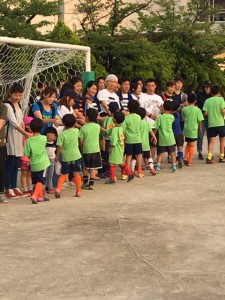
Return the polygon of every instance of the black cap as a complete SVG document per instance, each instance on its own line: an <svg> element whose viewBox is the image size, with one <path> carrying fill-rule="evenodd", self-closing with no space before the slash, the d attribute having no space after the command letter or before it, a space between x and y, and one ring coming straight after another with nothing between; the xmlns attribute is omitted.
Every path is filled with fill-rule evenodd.
<svg viewBox="0 0 225 300"><path fill-rule="evenodd" d="M79 102L80 100L78 95L73 90L67 89L68 90L64 90L62 93L62 95L60 95L61 97L64 96L68 96L75 100L75 102Z"/></svg>
<svg viewBox="0 0 225 300"><path fill-rule="evenodd" d="M212 82L209 80L205 81L204 81L202 85L204 87L212 87Z"/></svg>

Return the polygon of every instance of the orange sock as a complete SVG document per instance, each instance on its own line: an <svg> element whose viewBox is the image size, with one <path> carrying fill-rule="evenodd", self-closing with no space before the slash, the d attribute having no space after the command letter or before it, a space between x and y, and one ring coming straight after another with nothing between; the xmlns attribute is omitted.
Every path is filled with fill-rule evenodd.
<svg viewBox="0 0 225 300"><path fill-rule="evenodd" d="M189 160L189 144L186 144L185 151L185 159L188 160Z"/></svg>
<svg viewBox="0 0 225 300"><path fill-rule="evenodd" d="M40 194L42 194L43 187L42 183L38 182L39 183L36 183L34 190L33 195L37 197L40 197Z"/></svg>
<svg viewBox="0 0 225 300"><path fill-rule="evenodd" d="M140 169L142 168L138 169L137 173L138 171L138 173L142 173L142 169Z"/></svg>
<svg viewBox="0 0 225 300"><path fill-rule="evenodd" d="M58 180L57 187L60 191L61 191L63 184L66 180L67 176L67 174L61 174Z"/></svg>
<svg viewBox="0 0 225 300"><path fill-rule="evenodd" d="M189 145L189 161L188 159L189 164L192 164L194 153L194 145Z"/></svg>
<svg viewBox="0 0 225 300"><path fill-rule="evenodd" d="M80 175L76 175L74 178L74 181L76 185L76 193L81 192L81 183L82 185L81 176Z"/></svg>

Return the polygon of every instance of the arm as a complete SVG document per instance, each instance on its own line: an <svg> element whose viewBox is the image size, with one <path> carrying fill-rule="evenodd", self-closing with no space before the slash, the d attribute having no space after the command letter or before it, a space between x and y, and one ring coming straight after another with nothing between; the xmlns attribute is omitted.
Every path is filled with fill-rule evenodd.
<svg viewBox="0 0 225 300"><path fill-rule="evenodd" d="M22 126L18 123L12 108L10 105L6 104L7 108L7 119L10 124L18 131L23 135L28 138L32 135L31 134L25 131Z"/></svg>
<svg viewBox="0 0 225 300"><path fill-rule="evenodd" d="M1 119L0 120L0 130L4 127L5 123L5 120Z"/></svg>
<svg viewBox="0 0 225 300"><path fill-rule="evenodd" d="M58 145L56 150L56 154L55 161L56 163L59 159L60 155L62 151L62 146L60 146Z"/></svg>
<svg viewBox="0 0 225 300"><path fill-rule="evenodd" d="M221 111L223 116L225 116L225 108L222 108Z"/></svg>
<svg viewBox="0 0 225 300"><path fill-rule="evenodd" d="M108 115L112 115L111 114L108 108L107 101L103 100L105 101L102 101L100 102L103 107L108 114Z"/></svg>
<svg viewBox="0 0 225 300"><path fill-rule="evenodd" d="M37 110L32 113L35 115L33 116L42 120L44 124L55 124L53 125L58 126L58 121L58 116L56 116L55 115L54 119L43 119L43 117L40 111L41 110ZM56 119L55 117L56 117L57 117Z"/></svg>
<svg viewBox="0 0 225 300"><path fill-rule="evenodd" d="M152 138L153 143L156 145L157 143L157 139L153 130L149 132L151 133L150 134Z"/></svg>

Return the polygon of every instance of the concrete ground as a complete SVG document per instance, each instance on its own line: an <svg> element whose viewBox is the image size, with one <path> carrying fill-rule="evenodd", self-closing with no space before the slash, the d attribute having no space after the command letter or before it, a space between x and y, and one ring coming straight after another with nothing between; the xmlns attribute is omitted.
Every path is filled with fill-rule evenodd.
<svg viewBox="0 0 225 300"><path fill-rule="evenodd" d="M141 179L135 178L130 184L119 180L115 186L106 186L102 180L96 183L95 191L84 191L82 198L73 198L74 188L70 187L63 191L61 199L53 199L48 203L32 205L27 198L11 200L9 204L0 204L0 299L30 300L35 299L116 300L204 300L225 299L225 185L224 181L225 164L207 165L203 162L195 160L195 167L184 167L175 174L170 173L169 165L165 164L160 174L154 177L145 172L145 177Z"/></svg>

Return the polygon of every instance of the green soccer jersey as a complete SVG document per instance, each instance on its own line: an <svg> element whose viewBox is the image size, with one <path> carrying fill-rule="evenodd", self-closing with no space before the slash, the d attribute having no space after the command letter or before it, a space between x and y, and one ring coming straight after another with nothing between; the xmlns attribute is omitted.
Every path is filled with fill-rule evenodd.
<svg viewBox="0 0 225 300"><path fill-rule="evenodd" d="M106 140L110 140L111 138L111 134L112 130L115 126L114 122L113 121L113 117L109 117L105 119L103 123L103 126L106 130L105 135L104 135Z"/></svg>
<svg viewBox="0 0 225 300"><path fill-rule="evenodd" d="M135 113L131 113L126 116L125 119L123 127L125 128L125 143L130 144L134 144L141 143L141 136L140 131L141 121L141 117Z"/></svg>
<svg viewBox="0 0 225 300"><path fill-rule="evenodd" d="M142 149L144 151L149 151L150 149L149 134L152 130L151 126L150 125L147 121L143 120L141 120L140 133L141 133Z"/></svg>
<svg viewBox="0 0 225 300"><path fill-rule="evenodd" d="M172 127L172 125L174 121L174 116L170 114L163 114L159 116L158 117L155 123L155 128L158 130L159 134L159 146L171 146L176 144L174 135Z"/></svg>
<svg viewBox="0 0 225 300"><path fill-rule="evenodd" d="M98 124L94 123L86 123L80 130L79 136L83 143L83 152L84 154L88 154L100 152L99 138L100 132L100 127Z"/></svg>
<svg viewBox="0 0 225 300"><path fill-rule="evenodd" d="M199 122L204 120L204 118L201 111L198 107L190 105L191 106L184 107L182 110L182 116L184 120L184 126L183 135L188 138L192 138L196 139L198 136L198 128Z"/></svg>
<svg viewBox="0 0 225 300"><path fill-rule="evenodd" d="M79 130L75 128L69 128L71 129L67 129L60 133L57 140L57 145L62 147L62 161L65 162L69 162L77 160L81 158L81 154L79 150L79 145L78 140L79 134Z"/></svg>
<svg viewBox="0 0 225 300"><path fill-rule="evenodd" d="M50 164L49 158L48 158L46 150L47 137L42 135L39 135L28 138L25 144L24 151L24 155L30 158L30 162L31 170L32 172L36 172L41 171L47 169Z"/></svg>
<svg viewBox="0 0 225 300"><path fill-rule="evenodd" d="M202 110L208 112L208 127L215 127L224 126L224 117L221 110L224 108L225 108L225 102L223 98L221 97L209 97L205 102Z"/></svg>
<svg viewBox="0 0 225 300"><path fill-rule="evenodd" d="M120 127L114 127L112 130L110 146L113 146L111 151L109 155L109 163L116 164L122 164L123 160L124 150L124 131L122 126Z"/></svg>

